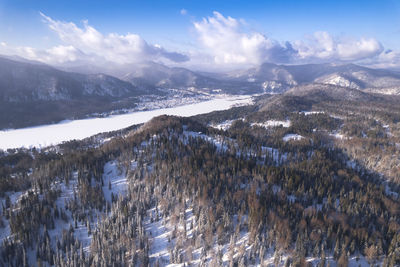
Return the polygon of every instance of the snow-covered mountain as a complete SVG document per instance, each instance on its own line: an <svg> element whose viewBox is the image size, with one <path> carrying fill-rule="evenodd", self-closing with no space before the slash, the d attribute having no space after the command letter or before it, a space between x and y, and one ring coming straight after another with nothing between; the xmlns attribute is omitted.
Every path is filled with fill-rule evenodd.
<svg viewBox="0 0 400 267"><path fill-rule="evenodd" d="M292 74L283 67L275 64L265 63L257 67L242 71L236 71L228 73L222 78L238 82L246 82L251 84L255 87L258 87L261 91L268 92L277 93L281 93L298 84L294 78Z"/></svg>
<svg viewBox="0 0 400 267"><path fill-rule="evenodd" d="M281 94L295 88L303 90L306 85L330 85L342 88L375 93L394 95L399 94L400 82L400 73L389 70L372 69L352 64L341 65L331 64L283 65L268 63L250 69L223 73L212 73L193 71L185 68L169 67L159 63L151 62L140 63L128 66L121 66L102 74L93 71L99 69L87 65L87 72L74 72L62 70L42 63L25 60L18 57L0 57L0 128L19 127L82 117L95 113L101 113L133 108L146 97L150 99L160 96L170 99L185 95L196 99L200 96L210 97L215 94L223 93L228 94L258 94L262 93ZM340 96L344 99L349 92L356 94L359 92L347 91ZM106 70L113 69L109 65ZM79 66L81 71L85 66Z"/></svg>
<svg viewBox="0 0 400 267"><path fill-rule="evenodd" d="M187 69L181 68L170 68L164 65L153 62L148 62L140 64L133 67L131 71L127 73L123 76L121 78L132 83L137 86L165 87L170 88L172 87L177 88L185 88L189 87L198 86L198 80L202 78L201 76Z"/></svg>
<svg viewBox="0 0 400 267"><path fill-rule="evenodd" d="M400 85L400 73L388 70L372 69L352 64L339 65L335 64L318 64L296 65L278 65L269 63L265 63L256 68L252 68L244 71L238 71L229 73L223 76L224 79L252 83L265 92L280 93L284 92L295 86L313 83L336 85L338 86L362 90L366 89L375 88L378 92L387 88L392 88Z"/></svg>
<svg viewBox="0 0 400 267"><path fill-rule="evenodd" d="M104 74L96 74L88 75L61 71L47 65L16 61L4 58L0 58L0 100L6 102L50 101L59 100L75 100L90 97L108 97L115 98L143 94L143 91L129 83Z"/></svg>
<svg viewBox="0 0 400 267"><path fill-rule="evenodd" d="M137 87L126 81L104 74L85 74L62 71L47 65L39 63L5 58L0 58L0 128L16 128L55 122L67 119L81 118L94 113L100 113L134 107L139 102L138 97L153 93Z"/></svg>
<svg viewBox="0 0 400 267"><path fill-rule="evenodd" d="M213 93L223 91L227 93L238 93L246 91L246 93L249 89L247 85L243 83L221 79L219 74L214 74L208 75L198 72L192 71L188 69L175 67L171 68L159 63L151 62L145 62L147 63L142 63L129 67L129 71L122 76L117 76L122 79L130 82L137 87L152 88L159 88L191 90L200 92Z"/></svg>
<svg viewBox="0 0 400 267"><path fill-rule="evenodd" d="M273 110L273 111L282 110L298 111L311 109L314 104L328 102L343 102L347 101L361 103L374 103L372 104L383 103L389 101L388 96L381 94L372 94L368 92L347 87L329 84L324 84L310 83L312 84L299 85L294 87L282 94L270 96L262 96L258 102L262 111ZM391 102L400 100L392 96Z"/></svg>

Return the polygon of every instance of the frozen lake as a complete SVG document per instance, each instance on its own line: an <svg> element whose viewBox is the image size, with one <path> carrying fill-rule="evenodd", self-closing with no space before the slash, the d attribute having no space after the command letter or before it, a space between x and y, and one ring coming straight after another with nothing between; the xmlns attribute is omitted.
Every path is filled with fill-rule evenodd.
<svg viewBox="0 0 400 267"><path fill-rule="evenodd" d="M64 121L57 124L45 125L25 128L0 131L0 149L5 150L11 148L28 147L42 147L57 144L66 141L77 139L82 139L99 133L122 129L135 124L145 123L154 117L165 114L168 115L187 116L191 116L215 111L228 109L235 105L243 105L250 104L252 100L251 96L229 96L222 98L218 98L203 102L171 108L160 109L148 111L135 112L121 115L116 115L104 118L93 118L69 121Z"/></svg>

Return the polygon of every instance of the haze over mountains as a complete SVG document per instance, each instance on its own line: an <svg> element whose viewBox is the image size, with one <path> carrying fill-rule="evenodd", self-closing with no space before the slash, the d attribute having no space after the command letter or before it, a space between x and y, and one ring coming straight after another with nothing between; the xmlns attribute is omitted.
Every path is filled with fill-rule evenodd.
<svg viewBox="0 0 400 267"><path fill-rule="evenodd" d="M1 128L13 128L52 122L80 117L95 113L99 113L126 108L132 108L140 101L137 97L162 94L168 96L170 90L190 91L192 94L205 95L222 93L233 94L283 93L293 88L300 92L310 84L324 84L333 86L321 86L325 90L332 91L337 86L350 90L342 94L344 98L348 97L348 93L360 90L367 92L389 94L398 94L400 90L400 73L389 70L367 68L352 64L339 65L333 64L281 65L266 63L254 68L224 73L215 73L197 72L184 68L170 67L154 62L147 62L126 67L122 70L117 68L112 71L113 76L101 73L95 73L89 65L84 73L80 67L81 73L60 70L51 66L15 57L11 58L2 57L0 61L0 94L1 108L0 124Z"/></svg>

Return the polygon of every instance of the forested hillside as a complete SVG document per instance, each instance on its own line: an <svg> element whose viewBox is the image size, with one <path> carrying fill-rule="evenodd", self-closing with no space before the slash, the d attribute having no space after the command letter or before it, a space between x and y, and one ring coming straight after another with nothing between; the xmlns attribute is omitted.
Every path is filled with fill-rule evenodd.
<svg viewBox="0 0 400 267"><path fill-rule="evenodd" d="M216 266L363 266L369 265L399 266L400 260L399 137L400 139L399 108L391 104L381 105L378 98L353 99L346 102L331 98L324 102L316 98L313 93L299 96L292 93L276 97L260 98L254 106L239 107L189 118L161 116L143 125L39 150L27 149L3 151L0 159L1 235L0 263L6 266ZM281 110L277 111L271 101L280 103ZM370 103L375 103L375 109L370 110ZM308 103L304 111L302 103Z"/></svg>

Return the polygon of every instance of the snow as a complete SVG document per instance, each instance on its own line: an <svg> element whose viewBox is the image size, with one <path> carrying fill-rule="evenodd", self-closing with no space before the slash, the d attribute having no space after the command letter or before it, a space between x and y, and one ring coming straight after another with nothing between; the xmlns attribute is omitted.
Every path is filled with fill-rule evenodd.
<svg viewBox="0 0 400 267"><path fill-rule="evenodd" d="M15 192L8 195L10 199L10 201L13 205L17 203L17 200L18 202L21 198L23 194L23 192L19 191L20 192Z"/></svg>
<svg viewBox="0 0 400 267"><path fill-rule="evenodd" d="M232 124L234 120L227 120L218 124L213 124L209 126L222 130L226 130L231 127Z"/></svg>
<svg viewBox="0 0 400 267"><path fill-rule="evenodd" d="M300 135L296 134L287 134L283 137L283 141L285 142L289 142L287 141L293 140L298 141L303 139L304 137Z"/></svg>
<svg viewBox="0 0 400 267"><path fill-rule="evenodd" d="M364 256L360 255L358 258L358 260L356 256L349 257L349 267L354 267L358 266L365 267L369 267L370 265L367 260L366 260ZM379 262L378 264L377 262L377 266L380 266Z"/></svg>
<svg viewBox="0 0 400 267"><path fill-rule="evenodd" d="M225 152L230 149L235 148L237 152L236 154L238 157L242 155L252 156L256 155L256 151L252 150L242 151L237 143L234 139L224 136L219 135L211 136L203 134L185 130L184 135L187 139L188 137L197 138L201 138L206 141L212 143L216 146L218 152ZM275 162L277 166L281 164L287 160L287 153L282 153L276 148L261 146L261 158L265 160L267 154ZM186 145L188 141L184 139L183 141Z"/></svg>
<svg viewBox="0 0 400 267"><path fill-rule="evenodd" d="M390 129L390 125L385 124L387 125L382 125L382 126L385 130L387 135L391 137L394 135L392 134Z"/></svg>
<svg viewBox="0 0 400 267"><path fill-rule="evenodd" d="M272 188L273 193L276 194L281 191L281 187L277 185L273 185Z"/></svg>
<svg viewBox="0 0 400 267"><path fill-rule="evenodd" d="M212 143L216 146L217 150L221 152L223 151L227 151L228 147L226 142L230 142L234 141L230 138L222 136L217 135L215 136L210 136L200 133L198 133L190 131L184 131L184 135L188 138L188 137L197 138L201 138L206 141Z"/></svg>
<svg viewBox="0 0 400 267"><path fill-rule="evenodd" d="M68 223L58 218L54 229L49 230L49 235L53 241L56 237L60 238L63 230L69 230L70 224L74 225L71 213L65 206L66 202L74 198L74 192L77 191L77 181L78 173L74 171L72 178L67 186L64 182L54 184L61 190L61 195L56 201L57 206L61 209L65 211L69 219ZM124 169L119 169L117 161L110 161L105 164L103 178L104 183L103 190L105 199L111 204L111 194L118 195L126 193L127 187L127 180ZM77 228L74 228L74 236L82 243L83 249L86 253L90 252L90 244L92 239L92 235L88 233L88 229L85 222L77 222ZM93 230L95 229L98 222L95 215L93 219L90 223ZM135 168L137 163L133 161L131 163L131 168ZM97 216L102 216L101 211L97 212ZM109 183L111 183L111 189L109 189Z"/></svg>
<svg viewBox="0 0 400 267"><path fill-rule="evenodd" d="M348 138L344 135L339 133L333 133L329 134L329 135L337 139L344 140L342 139L346 139Z"/></svg>
<svg viewBox="0 0 400 267"><path fill-rule="evenodd" d="M304 111L300 112L305 114L304 115L308 116L306 115L322 114L326 112L323 111Z"/></svg>
<svg viewBox="0 0 400 267"><path fill-rule="evenodd" d="M283 121L277 120L268 120L268 121L261 123L253 123L250 125L255 126L265 127L265 128L281 126L287 128L288 126L289 128L291 124L290 120Z"/></svg>
<svg viewBox="0 0 400 267"><path fill-rule="evenodd" d="M55 186L61 190L61 195L56 201L57 206L61 209L65 211L68 217L68 223L58 218L54 229L49 230L49 235L53 241L54 240L61 237L63 230L68 230L71 224L74 225L71 212L65 208L66 202L74 198L74 192L77 191L77 181L78 173L74 172L72 178L67 185L63 182L56 183ZM118 163L115 161L110 161L105 164L103 178L104 183L103 190L106 201L111 202L111 194L118 195L126 193L127 187L127 179L125 175L125 170L118 168ZM88 229L85 222L77 222L77 228L74 228L74 236L82 243L83 249L86 253L90 252L90 244L92 239L92 235L88 233ZM98 220L95 215L93 219L90 223L93 230L95 229L98 222ZM131 168L135 168L137 163L133 161L131 163ZM97 216L102 216L101 211L97 212ZM111 183L111 189L109 189L109 183Z"/></svg>
<svg viewBox="0 0 400 267"><path fill-rule="evenodd" d="M169 218L163 218L160 209L159 212L159 220L150 221L150 217L155 217L155 207L147 211L148 216L145 223L145 227L146 231L150 237L150 250L149 254L150 262L154 262L157 258L161 262L166 264L170 262L169 255L169 249L174 245L174 240L167 241L169 237L170 237L175 226L170 223ZM190 225L194 220L194 216L193 212L191 208L187 208L185 211L185 220L177 225L177 231L183 231L183 223L186 224L187 234L187 238L191 238L193 230L190 230ZM180 266L182 265L176 264L169 264L168 266Z"/></svg>
<svg viewBox="0 0 400 267"><path fill-rule="evenodd" d="M171 232L166 226L164 220L160 217L159 221L154 221L150 224L150 218L145 225L146 232L151 236L150 241L150 249L149 256L151 261L156 259L160 259L164 261L169 262L168 246L171 245L168 241L168 237L170 236ZM155 212L155 208L153 208L148 211L148 214L152 214Z"/></svg>
<svg viewBox="0 0 400 267"><path fill-rule="evenodd" d="M159 209L159 221L155 221L151 222L150 218L155 216L156 209L153 207L147 211L147 217L145 221L145 229L150 238L150 248L149 255L151 267L152 267L157 259L158 259L161 266L166 266L170 267L175 266L184 266L184 263L178 264L170 263L170 255L169 250L173 248L178 238L168 240L175 226L178 232L183 232L183 225L185 224L187 229L186 238L189 239L193 237L193 233L197 226L193 212L191 207L186 208L185 211L184 219L173 225L170 220L170 216L166 217L163 217ZM250 249L252 245L248 244L249 236L249 232L245 230L241 230L235 241L235 257L237 257L238 248L243 245L246 251ZM214 243L213 248L215 252L218 248L223 254L224 265L228 263L228 249L230 244L229 242L221 245ZM202 247L199 248L193 247L192 254L194 259L190 262L190 266L199 266L201 261ZM211 254L207 252L206 260L209 264ZM247 216L242 216L241 222L243 223L248 220ZM235 214L232 219L237 222L239 217ZM190 229L191 222L195 228ZM186 267L188 263L186 262Z"/></svg>
<svg viewBox="0 0 400 267"><path fill-rule="evenodd" d="M74 222L70 211L66 209L65 204L70 200L74 199L74 192L77 191L78 181L77 182L78 173L74 171L72 178L67 185L63 182L56 184L56 185L61 191L60 197L56 200L56 204L58 208L62 209L67 215L69 219L68 222L66 222L60 219L56 219L55 228L48 231L50 237L53 242L57 238L61 238L63 230L69 230L71 223L74 227ZM88 230L85 224L81 222L77 222L77 228L74 228L74 235L82 244L84 252L89 252L92 236L88 234ZM55 245L55 243L52 244Z"/></svg>
<svg viewBox="0 0 400 267"><path fill-rule="evenodd" d="M356 83L342 76L335 74L332 75L327 77L328 78L323 79L319 78L320 82L327 84L335 85L343 87L347 87L355 89L360 89L360 86Z"/></svg>
<svg viewBox="0 0 400 267"><path fill-rule="evenodd" d="M285 161L287 160L287 155L286 151L285 153L280 152L279 149L274 148L270 147L266 147L262 146L262 152L264 153L268 153L269 156L272 157L273 161L275 161L276 164L279 165ZM263 155L262 156L265 160L265 156Z"/></svg>
<svg viewBox="0 0 400 267"><path fill-rule="evenodd" d="M127 178L125 174L124 170L119 170L116 161L112 161L105 164L104 169L103 180L104 184L103 189L105 199L107 200L110 204L112 199L111 195L114 194L112 195L116 196L121 194L125 196L128 185L127 184ZM133 163L131 163L132 167L136 166L133 161ZM109 184L111 184L111 189L109 188Z"/></svg>
<svg viewBox="0 0 400 267"><path fill-rule="evenodd" d="M224 110L237 105L244 105L252 103L252 97L249 95L241 96L223 96L208 101L171 108L166 108L148 111L135 112L121 115L115 115L104 118L93 118L80 120L66 121L56 124L33 127L11 130L0 131L0 149L5 150L11 148L28 147L42 147L56 144L67 141L86 138L99 133L117 130L125 128L129 126L146 122L157 116L164 115L191 116L220 110Z"/></svg>

